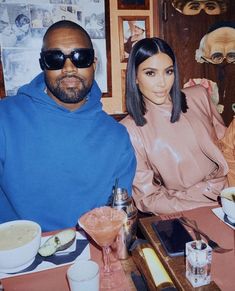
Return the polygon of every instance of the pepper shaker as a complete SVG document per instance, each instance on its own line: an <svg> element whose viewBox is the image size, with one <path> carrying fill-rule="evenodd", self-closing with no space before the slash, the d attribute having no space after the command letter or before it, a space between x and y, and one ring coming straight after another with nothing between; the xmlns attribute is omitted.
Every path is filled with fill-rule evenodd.
<svg viewBox="0 0 235 291"><path fill-rule="evenodd" d="M129 248L131 244L135 239L136 238L137 222L137 209L134 204L132 197L129 197L126 189L122 188L116 188L113 197L112 207L117 209L121 209L125 211L127 215L127 220L123 225L117 237L116 242L116 247L117 257L120 259L127 259L129 256Z"/></svg>

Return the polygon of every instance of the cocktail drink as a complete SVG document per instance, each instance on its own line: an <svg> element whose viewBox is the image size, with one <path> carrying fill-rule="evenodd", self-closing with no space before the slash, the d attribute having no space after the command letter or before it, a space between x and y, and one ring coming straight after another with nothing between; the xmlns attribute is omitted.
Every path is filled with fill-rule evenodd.
<svg viewBox="0 0 235 291"><path fill-rule="evenodd" d="M122 210L117 209L107 206L96 208L88 212L81 216L79 220L79 224L92 238L102 249L104 265L103 271L105 276L112 274L113 272L112 268L110 264L110 260L109 255L111 251L110 246L115 240L122 226L126 222L127 218L126 213ZM102 287L112 288L111 283L115 281L111 280L104 280L101 282L107 285Z"/></svg>

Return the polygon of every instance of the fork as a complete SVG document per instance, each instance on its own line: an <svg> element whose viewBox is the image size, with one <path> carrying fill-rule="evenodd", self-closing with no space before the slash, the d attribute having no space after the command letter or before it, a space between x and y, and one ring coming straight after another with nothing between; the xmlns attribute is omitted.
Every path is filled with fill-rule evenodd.
<svg viewBox="0 0 235 291"><path fill-rule="evenodd" d="M185 225L191 228L196 232L197 232L201 235L206 239L208 244L212 249L215 252L220 253L224 253L232 251L233 249L224 248L220 246L214 241L205 233L199 229L199 228L195 226L193 220L191 220L185 217L180 217L179 220Z"/></svg>

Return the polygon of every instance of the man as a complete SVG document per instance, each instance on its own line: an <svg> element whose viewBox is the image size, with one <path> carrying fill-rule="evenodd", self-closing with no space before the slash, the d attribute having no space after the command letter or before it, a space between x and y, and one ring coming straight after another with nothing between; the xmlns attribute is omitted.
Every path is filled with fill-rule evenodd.
<svg viewBox="0 0 235 291"><path fill-rule="evenodd" d="M86 31L78 25L72 22L64 20L53 24L47 31L44 37L40 60L40 64L43 71L30 83L20 88L16 96L8 97L0 102L0 222L16 219L29 219L38 222L44 231L64 228L74 226L81 214L93 208L106 204L117 178L121 187L126 188L130 195L136 164L133 149L126 129L103 111L100 100L101 92L94 80L96 61L91 40Z"/></svg>

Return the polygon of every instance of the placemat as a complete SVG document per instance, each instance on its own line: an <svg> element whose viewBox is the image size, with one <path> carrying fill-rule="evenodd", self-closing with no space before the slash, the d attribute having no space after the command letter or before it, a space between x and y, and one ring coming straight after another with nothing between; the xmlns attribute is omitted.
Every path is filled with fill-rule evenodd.
<svg viewBox="0 0 235 291"><path fill-rule="evenodd" d="M81 233L77 232L76 233L76 237L75 246L73 250L71 247L72 251L68 252L68 249L60 252L51 256L45 257L43 257L38 254L36 255L35 259L31 265L24 269L14 273L0 273L0 279L5 278L22 275L41 271L55 268L63 266L69 264L73 263L77 258L82 259L90 259L90 254L89 243L87 239ZM47 240L50 236L44 236L41 240L41 245Z"/></svg>
<svg viewBox="0 0 235 291"><path fill-rule="evenodd" d="M19 276L5 278L1 280L5 291L70 291L69 286L66 275L68 269L71 263L70 263L56 267L38 272L25 273ZM122 267L119 272L118 285L117 289L113 289L112 291L131 291L133 290ZM101 250L95 246L91 244L87 245L91 259L96 261L99 265L101 269L103 265L102 256ZM121 261L115 262L121 267ZM100 289L100 291L109 291L106 289Z"/></svg>

